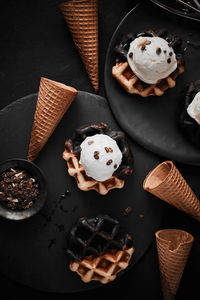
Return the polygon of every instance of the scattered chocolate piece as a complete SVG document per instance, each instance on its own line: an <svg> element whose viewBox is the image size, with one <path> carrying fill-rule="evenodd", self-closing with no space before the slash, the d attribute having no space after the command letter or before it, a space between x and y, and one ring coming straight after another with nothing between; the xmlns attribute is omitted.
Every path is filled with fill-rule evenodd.
<svg viewBox="0 0 200 300"><path fill-rule="evenodd" d="M32 206L34 202L37 198L39 193L39 186L35 178L31 178L33 177L25 171L14 169L12 168L7 170L0 174L0 200L1 204L8 208L12 210L22 210L27 209Z"/></svg>
<svg viewBox="0 0 200 300"><path fill-rule="evenodd" d="M112 154L113 150L111 147L105 147L105 151L108 153L111 152Z"/></svg>
<svg viewBox="0 0 200 300"><path fill-rule="evenodd" d="M157 48L156 50L156 54L159 55L160 55L161 51L162 51L161 48Z"/></svg>
<svg viewBox="0 0 200 300"><path fill-rule="evenodd" d="M111 163L113 162L111 158L110 160L108 160L106 164L108 165L113 164Z"/></svg>
<svg viewBox="0 0 200 300"><path fill-rule="evenodd" d="M142 44L141 49L143 52L146 48L146 46L144 45L143 46Z"/></svg>
<svg viewBox="0 0 200 300"><path fill-rule="evenodd" d="M169 57L167 60L167 63L171 63L171 59Z"/></svg>
<svg viewBox="0 0 200 300"><path fill-rule="evenodd" d="M129 54L130 59L131 58L133 57L133 53L131 51Z"/></svg>
<svg viewBox="0 0 200 300"><path fill-rule="evenodd" d="M114 166L115 170L117 168L117 164L115 164Z"/></svg>
<svg viewBox="0 0 200 300"><path fill-rule="evenodd" d="M90 145L94 143L94 141L90 141L89 140L88 145Z"/></svg>
<svg viewBox="0 0 200 300"><path fill-rule="evenodd" d="M126 209L125 207L124 214L126 217L129 213L130 215L131 210L132 212L132 207L130 206L129 205Z"/></svg>
<svg viewBox="0 0 200 300"><path fill-rule="evenodd" d="M172 56L173 52L169 52L169 56Z"/></svg>
<svg viewBox="0 0 200 300"><path fill-rule="evenodd" d="M139 214L139 218L142 219L144 219L144 214Z"/></svg>
<svg viewBox="0 0 200 300"><path fill-rule="evenodd" d="M147 40L145 44L147 45L151 44L151 41Z"/></svg>
<svg viewBox="0 0 200 300"><path fill-rule="evenodd" d="M70 197L71 196L71 192L68 188L65 192L65 196Z"/></svg>
<svg viewBox="0 0 200 300"><path fill-rule="evenodd" d="M99 151L95 151L94 153L94 157L97 161L99 158Z"/></svg>

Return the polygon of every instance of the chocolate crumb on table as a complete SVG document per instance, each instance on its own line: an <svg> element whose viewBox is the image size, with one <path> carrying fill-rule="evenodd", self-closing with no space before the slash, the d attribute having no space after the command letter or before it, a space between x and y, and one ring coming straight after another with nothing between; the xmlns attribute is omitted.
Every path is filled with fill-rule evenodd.
<svg viewBox="0 0 200 300"><path fill-rule="evenodd" d="M139 214L139 217L141 220L144 219L144 214Z"/></svg>
<svg viewBox="0 0 200 300"><path fill-rule="evenodd" d="M24 210L30 208L34 203L38 196L39 192L39 185L35 178L34 178L24 170L10 168L2 173L0 175L0 203L5 207L11 210Z"/></svg>
<svg viewBox="0 0 200 300"><path fill-rule="evenodd" d="M132 207L130 206L129 205L126 209L125 207L124 214L126 217L129 213L130 215L131 210L132 212Z"/></svg>

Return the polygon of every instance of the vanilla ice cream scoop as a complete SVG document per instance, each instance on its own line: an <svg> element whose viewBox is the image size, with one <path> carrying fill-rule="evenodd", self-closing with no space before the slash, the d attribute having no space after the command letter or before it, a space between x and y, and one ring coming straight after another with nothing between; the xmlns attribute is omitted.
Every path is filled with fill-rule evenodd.
<svg viewBox="0 0 200 300"><path fill-rule="evenodd" d="M87 175L98 181L104 181L110 178L119 166L122 160L122 154L115 140L108 136L103 134L97 134L92 136L88 137L81 143L80 164L82 164Z"/></svg>
<svg viewBox="0 0 200 300"><path fill-rule="evenodd" d="M146 83L151 84L155 84L160 80L169 76L177 67L177 63L176 56L172 47L168 43L165 39L158 37L139 37L131 42L127 57L128 62L130 67L136 76L141 80Z"/></svg>
<svg viewBox="0 0 200 300"><path fill-rule="evenodd" d="M187 108L187 112L191 118L193 118L200 126L200 92L198 92L195 96L192 102L191 102Z"/></svg>

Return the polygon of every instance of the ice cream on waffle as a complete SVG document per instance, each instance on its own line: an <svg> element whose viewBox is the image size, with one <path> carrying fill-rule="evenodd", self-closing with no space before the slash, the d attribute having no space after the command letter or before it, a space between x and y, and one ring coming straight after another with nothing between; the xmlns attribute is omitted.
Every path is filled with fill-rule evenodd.
<svg viewBox="0 0 200 300"><path fill-rule="evenodd" d="M127 268L130 260L134 251L132 236L129 234L124 232L120 225L119 221L107 215L100 215L94 218L80 218L73 228L70 231L67 237L67 253L70 259L69 268L70 266L71 271L75 272L81 277L82 281L86 283L94 280L99 281L104 284L114 280L119 272Z"/></svg>
<svg viewBox="0 0 200 300"><path fill-rule="evenodd" d="M191 83L187 89L183 103L180 110L180 125L184 133L188 139L190 141L199 147L200 145L200 80Z"/></svg>
<svg viewBox="0 0 200 300"><path fill-rule="evenodd" d="M123 188L126 176L131 175L133 170L133 156L127 140L123 132L119 131L114 131L105 124L101 123L99 124L92 124L88 126L82 126L75 131L71 138L67 139L65 145L65 149L63 153L63 157L66 161L68 166L68 173L76 179L79 188L84 191L95 190L103 195L107 194L109 190L116 188Z"/></svg>
<svg viewBox="0 0 200 300"><path fill-rule="evenodd" d="M175 86L176 82L175 80L178 75L184 72L184 65L182 45L181 39L172 35L166 30L161 30L157 32L150 30L136 35L128 34L125 38L119 45L115 46L114 50L117 55L116 64L112 69L112 74L127 92L131 94L138 94L143 97L147 97L152 95L159 96L163 95L164 91Z"/></svg>

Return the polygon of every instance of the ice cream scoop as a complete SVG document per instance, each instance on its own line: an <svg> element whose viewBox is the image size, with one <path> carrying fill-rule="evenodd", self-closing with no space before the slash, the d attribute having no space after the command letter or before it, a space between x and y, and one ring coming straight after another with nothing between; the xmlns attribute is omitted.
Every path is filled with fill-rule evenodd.
<svg viewBox="0 0 200 300"><path fill-rule="evenodd" d="M177 62L175 53L173 49L169 43L165 39L158 37L138 37L131 42L128 53L127 58L130 67L135 75L142 81L149 84L156 84L160 80L169 76L177 67Z"/></svg>
<svg viewBox="0 0 200 300"><path fill-rule="evenodd" d="M193 100L189 105L187 109L187 112L191 118L193 118L200 126L200 92L198 92L195 96Z"/></svg>
<svg viewBox="0 0 200 300"><path fill-rule="evenodd" d="M98 181L104 181L110 178L117 169L121 163L122 159L122 154L118 146L116 141L107 135L103 134L97 134L87 137L80 145L81 149L80 158L80 164L82 164L87 175Z"/></svg>

